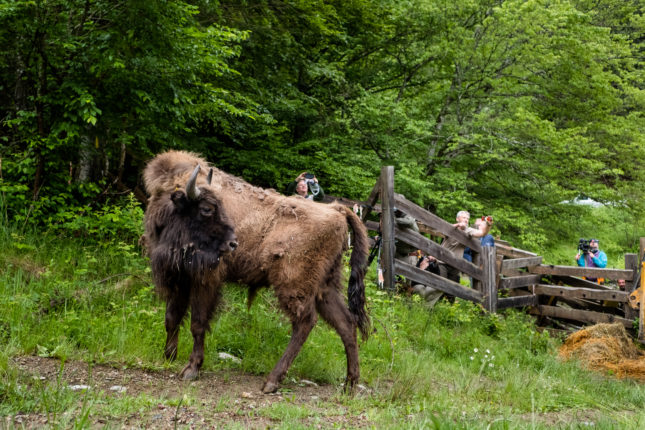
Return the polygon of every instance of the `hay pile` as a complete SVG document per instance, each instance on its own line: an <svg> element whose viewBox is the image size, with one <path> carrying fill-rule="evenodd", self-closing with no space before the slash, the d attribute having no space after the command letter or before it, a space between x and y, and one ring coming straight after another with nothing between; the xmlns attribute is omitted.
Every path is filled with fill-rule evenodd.
<svg viewBox="0 0 645 430"><path fill-rule="evenodd" d="M645 356L634 344L623 326L619 323L613 324L598 324L573 333L566 339L559 352L559 356L565 360L577 359L584 364L591 370L610 371L620 378L630 378L645 381Z"/></svg>

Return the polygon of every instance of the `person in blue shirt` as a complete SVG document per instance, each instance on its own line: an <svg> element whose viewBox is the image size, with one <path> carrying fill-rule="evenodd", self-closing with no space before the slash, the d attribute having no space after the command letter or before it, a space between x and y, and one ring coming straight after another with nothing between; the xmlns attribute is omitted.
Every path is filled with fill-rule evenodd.
<svg viewBox="0 0 645 430"><path fill-rule="evenodd" d="M607 257L605 253L599 250L599 241L596 239L590 239L589 244L589 250L584 253L578 252L575 258L579 267L592 267L605 268L607 265ZM597 278L589 278L589 277L585 279L593 282L597 282Z"/></svg>

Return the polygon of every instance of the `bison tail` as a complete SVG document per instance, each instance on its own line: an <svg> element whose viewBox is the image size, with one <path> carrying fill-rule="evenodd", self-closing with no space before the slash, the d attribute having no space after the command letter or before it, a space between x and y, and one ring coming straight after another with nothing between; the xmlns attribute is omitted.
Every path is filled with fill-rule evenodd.
<svg viewBox="0 0 645 430"><path fill-rule="evenodd" d="M353 249L350 258L350 263L351 271L348 288L348 299L349 309L356 319L359 329L364 340L368 339L371 322L366 310L365 288L364 281L369 247L366 229L359 217L349 208L345 208L347 221L354 233L353 238Z"/></svg>

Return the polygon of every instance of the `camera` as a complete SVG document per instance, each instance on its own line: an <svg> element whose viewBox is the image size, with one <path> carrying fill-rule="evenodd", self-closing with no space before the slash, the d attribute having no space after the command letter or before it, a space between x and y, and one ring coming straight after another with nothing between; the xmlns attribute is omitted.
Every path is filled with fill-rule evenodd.
<svg viewBox="0 0 645 430"><path fill-rule="evenodd" d="M315 175L312 173L307 172L307 173L304 174L304 178L308 180L309 180L313 179Z"/></svg>
<svg viewBox="0 0 645 430"><path fill-rule="evenodd" d="M318 183L315 182L312 174L312 178L308 178L306 179L307 185L310 191L314 196L318 195L320 191L320 187Z"/></svg>
<svg viewBox="0 0 645 430"><path fill-rule="evenodd" d="M581 253L586 253L590 251L590 243L591 239L586 239L582 238L579 240L578 249Z"/></svg>

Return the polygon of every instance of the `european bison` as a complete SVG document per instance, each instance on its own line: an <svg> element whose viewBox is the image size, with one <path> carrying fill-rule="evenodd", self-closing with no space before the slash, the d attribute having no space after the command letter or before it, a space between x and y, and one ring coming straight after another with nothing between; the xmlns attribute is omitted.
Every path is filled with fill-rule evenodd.
<svg viewBox="0 0 645 430"><path fill-rule="evenodd" d="M207 162L195 154L179 151L169 151L154 158L145 168L144 179L150 198L146 214L144 238L149 247L154 278L157 289L166 302L166 358L176 357L178 332L189 303L191 307L191 329L194 339L194 346L189 362L179 375L184 379L195 379L203 362L203 337L219 299L222 282L229 281L247 285L249 289L249 308L259 288L271 287L292 325L291 339L284 353L268 377L262 389L266 393L274 392L316 323L318 314L336 330L344 344L347 360L346 389L351 389L359 378L357 327L367 339L370 322L365 307L364 277L368 250L367 233L361 221L350 209L338 204L319 204L298 196L286 197L274 191L255 187L238 178L209 166ZM354 232L353 250L350 259L351 272L348 289L349 309L342 296L342 255L347 248L348 224ZM198 172L195 180L200 191L195 202L187 198L174 203L176 193L187 194L181 190L192 172ZM199 198L207 200L213 215L206 221ZM165 231L180 229L182 234L168 234L174 240L161 241ZM186 265L185 250L189 250L193 261ZM234 252L223 254L236 246L235 234L239 245ZM157 253L164 256L155 260Z"/></svg>

